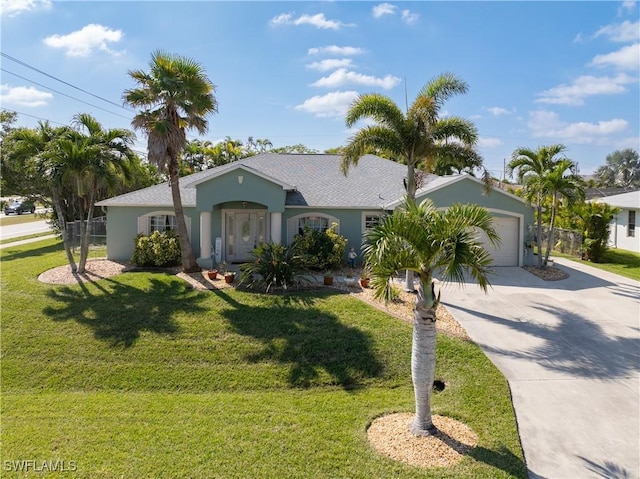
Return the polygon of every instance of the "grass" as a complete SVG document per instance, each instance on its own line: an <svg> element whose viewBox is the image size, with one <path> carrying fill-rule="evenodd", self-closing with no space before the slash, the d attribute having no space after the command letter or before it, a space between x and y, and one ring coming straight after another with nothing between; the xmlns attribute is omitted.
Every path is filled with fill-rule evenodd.
<svg viewBox="0 0 640 479"><path fill-rule="evenodd" d="M24 240L36 238L43 236L48 236L52 234L53 234L52 230L47 232L37 233L16 237L1 239L0 241L0 245L5 244L12 243Z"/></svg>
<svg viewBox="0 0 640 479"><path fill-rule="evenodd" d="M433 397L434 413L451 416L468 424L479 435L479 446L455 467L425 470L403 465L377 454L366 441L366 426L377 416L392 412L413 410L410 364L411 327L349 296L330 289L279 296L258 294L229 289L212 292L194 291L176 276L160 273L128 273L87 285L53 286L37 282L38 273L64 263L64 255L56 239L1 250L2 275L2 477L24 477L24 473L8 471L6 466L20 460L63 461L74 466L76 478L181 478L380 478L527 478L507 382L474 343L439 335L437 375L448 387ZM58 477L60 473L32 473L32 477Z"/></svg>
<svg viewBox="0 0 640 479"><path fill-rule="evenodd" d="M47 213L37 213L33 214L14 215L6 216L0 216L0 227L4 226L8 226L18 224L22 224L37 221L46 220L50 218L50 215Z"/></svg>
<svg viewBox="0 0 640 479"><path fill-rule="evenodd" d="M604 255L603 261L599 263L589 262L587 264L592 267L613 273L635 280L640 281L640 253L635 253L631 251L616 249L608 249ZM574 256L558 253L554 251L552 256L567 258L577 262L583 262L581 259Z"/></svg>

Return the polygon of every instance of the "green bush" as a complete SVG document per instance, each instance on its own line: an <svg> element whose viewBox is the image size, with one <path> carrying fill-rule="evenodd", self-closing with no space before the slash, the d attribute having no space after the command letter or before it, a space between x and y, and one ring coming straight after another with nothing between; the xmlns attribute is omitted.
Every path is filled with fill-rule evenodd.
<svg viewBox="0 0 640 479"><path fill-rule="evenodd" d="M240 284L244 284L250 287L260 286L265 288L267 292L273 288L279 288L286 289L299 281L299 274L303 269L302 265L299 258L295 253L293 246L283 246L279 244L267 243L262 243L253 250L252 254L254 258L252 262L244 264L240 267L241 271Z"/></svg>
<svg viewBox="0 0 640 479"><path fill-rule="evenodd" d="M134 241L135 245L134 249L134 253L131 260L132 264L139 266L153 266L162 267L179 265L181 261L181 254L179 238L176 232L172 231L166 231L162 233L155 231L149 236L141 234L137 235Z"/></svg>
<svg viewBox="0 0 640 479"><path fill-rule="evenodd" d="M604 254L608 248L608 242L610 231L610 223L619 210L606 204L596 203L587 203L583 209L582 213L583 227L583 242L585 255L585 259L598 263L602 261Z"/></svg>
<svg viewBox="0 0 640 479"><path fill-rule="evenodd" d="M347 242L346 238L336 233L337 224L333 223L330 228L323 232L312 230L306 227L302 234L295 235L293 244L295 252L300 258L303 266L308 269L315 270L323 270L340 267L343 262L343 258Z"/></svg>

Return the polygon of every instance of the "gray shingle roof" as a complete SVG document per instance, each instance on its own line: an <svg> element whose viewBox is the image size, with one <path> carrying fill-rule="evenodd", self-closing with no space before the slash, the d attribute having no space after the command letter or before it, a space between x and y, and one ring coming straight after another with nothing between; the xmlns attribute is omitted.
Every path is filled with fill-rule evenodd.
<svg viewBox="0 0 640 479"><path fill-rule="evenodd" d="M632 209L640 209L640 190L631 192L615 195L599 198L592 200L601 203L606 203L612 206L625 208Z"/></svg>
<svg viewBox="0 0 640 479"><path fill-rule="evenodd" d="M241 167L265 177L271 178L287 189L287 205L341 208L378 208L402 197L405 192L402 179L406 176L406 166L372 155L365 155L359 161L358 166L350 168L346 177L340 172L340 155L275 154L266 153L180 178L180 185L183 207L195 207L196 185L231 170ZM98 206L172 206L171 193L168 182L101 201Z"/></svg>

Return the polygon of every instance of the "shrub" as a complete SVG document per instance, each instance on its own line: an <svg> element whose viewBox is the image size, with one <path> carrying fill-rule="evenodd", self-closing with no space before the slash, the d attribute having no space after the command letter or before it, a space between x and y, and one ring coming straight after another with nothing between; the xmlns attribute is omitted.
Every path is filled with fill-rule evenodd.
<svg viewBox="0 0 640 479"><path fill-rule="evenodd" d="M131 261L134 265L141 266L155 266L162 267L179 265L181 261L181 254L178 233L169 230L162 233L156 231L149 236L141 234L137 235L134 241L135 244L134 251Z"/></svg>
<svg viewBox="0 0 640 479"><path fill-rule="evenodd" d="M341 266L347 242L346 238L336 233L337 224L333 223L330 228L323 232L312 230L306 227L302 234L295 235L293 244L295 252L300 258L303 266L308 269L315 270L324 270L332 268L337 268Z"/></svg>
<svg viewBox="0 0 640 479"><path fill-rule="evenodd" d="M253 250L252 254L254 258L252 262L244 264L240 267L241 271L240 284L244 284L250 287L261 286L265 288L267 292L273 288L279 288L286 289L299 281L299 273L304 269L299 258L295 253L294 246L283 246L279 244L269 243L262 243Z"/></svg>
<svg viewBox="0 0 640 479"><path fill-rule="evenodd" d="M611 221L615 216L619 210L606 204L594 203L586 203L581 215L583 223L583 243L585 250L585 258L594 262L601 262L604 254L608 248L608 242L610 230L609 226Z"/></svg>

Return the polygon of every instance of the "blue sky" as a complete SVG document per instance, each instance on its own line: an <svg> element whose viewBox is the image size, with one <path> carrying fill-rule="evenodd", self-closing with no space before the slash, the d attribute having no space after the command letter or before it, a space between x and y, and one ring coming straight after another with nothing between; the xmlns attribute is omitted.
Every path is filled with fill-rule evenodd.
<svg viewBox="0 0 640 479"><path fill-rule="evenodd" d="M122 91L134 86L127 71L147 68L152 52L160 49L199 61L216 87L219 113L210 117L207 138L213 142L230 135L233 139L269 138L276 147L300 143L319 150L343 145L353 132L344 127L344 113L357 94L376 92L387 95L402 107L405 103L405 85L409 103L425 83L442 72L452 72L468 82L470 91L447 102L444 112L474 120L480 134L479 147L487 168L497 177L502 177L503 161L516 148L565 143L568 157L578 161L581 173L591 173L613 150L631 147L640 150L640 34L638 1L602 2L255 2L83 1L1 0L1 107L20 112L19 125L34 126L39 118L66 125L74 114L84 112L94 115L106 127L130 127L131 111L122 107ZM141 137L137 149L144 150L145 140Z"/></svg>

